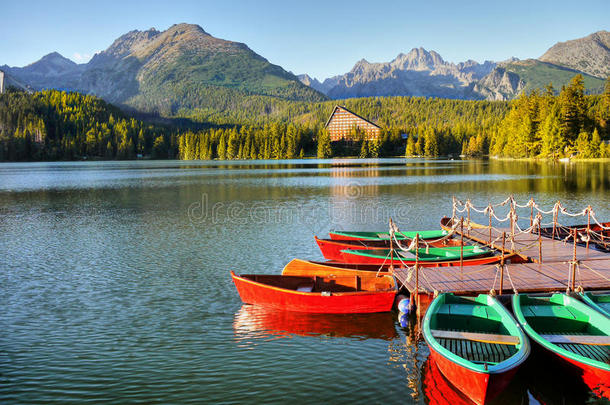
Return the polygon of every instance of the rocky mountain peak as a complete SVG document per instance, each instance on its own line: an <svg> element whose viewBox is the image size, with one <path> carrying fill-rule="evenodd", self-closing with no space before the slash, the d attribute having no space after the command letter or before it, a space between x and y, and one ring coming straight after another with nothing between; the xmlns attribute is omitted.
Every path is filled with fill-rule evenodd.
<svg viewBox="0 0 610 405"><path fill-rule="evenodd" d="M414 70L418 71L427 70L432 70L437 67L446 63L439 54L434 51L428 51L421 47L417 48L413 48L408 54L400 53L390 64L395 68L402 70Z"/></svg>
<svg viewBox="0 0 610 405"><path fill-rule="evenodd" d="M182 35L188 33L199 34L203 34L207 36L212 36L206 32L202 27L196 24L180 23L173 25L165 31L166 34L171 35Z"/></svg>
<svg viewBox="0 0 610 405"><path fill-rule="evenodd" d="M600 78L605 78L610 75L610 32L606 31L599 31L585 37L558 43L553 46L538 59L541 61L551 63L562 66L581 71Z"/></svg>
<svg viewBox="0 0 610 405"><path fill-rule="evenodd" d="M57 52L53 52L44 56L39 60L23 68L32 74L52 76L61 75L73 71L78 68L78 65L73 61L63 56Z"/></svg>

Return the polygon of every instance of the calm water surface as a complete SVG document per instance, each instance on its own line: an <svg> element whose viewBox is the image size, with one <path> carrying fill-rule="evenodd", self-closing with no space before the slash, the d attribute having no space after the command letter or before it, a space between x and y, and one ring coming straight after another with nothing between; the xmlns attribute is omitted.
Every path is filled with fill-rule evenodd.
<svg viewBox="0 0 610 405"><path fill-rule="evenodd" d="M465 400L445 386L428 360L427 346L417 338L416 322L404 329L396 323L396 313L359 316L329 316L280 313L242 305L228 274L230 270L247 273L278 273L292 257L322 259L312 237L334 228L372 230L387 229L387 218L392 216L402 229L437 229L440 217L451 213L451 195L482 205L503 200L510 194L523 203L532 197L549 209L559 199L573 212L591 203L600 219L610 220L610 165L602 163L559 164L488 161L367 160L232 162L189 162L161 161L0 164L0 399L2 403L95 402L106 400L115 402L276 403L284 402L371 403L458 403ZM542 378L539 362L530 362L496 403L577 403L591 400L589 392ZM525 211L522 222L529 222Z"/></svg>

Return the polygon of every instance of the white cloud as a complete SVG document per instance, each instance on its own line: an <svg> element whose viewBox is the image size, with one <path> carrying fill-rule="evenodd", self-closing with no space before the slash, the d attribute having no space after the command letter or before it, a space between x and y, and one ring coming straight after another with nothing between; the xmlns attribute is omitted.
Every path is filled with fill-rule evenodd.
<svg viewBox="0 0 610 405"><path fill-rule="evenodd" d="M94 55L87 53L83 53L75 52L73 55L73 59L78 63L85 63L89 61L92 57Z"/></svg>

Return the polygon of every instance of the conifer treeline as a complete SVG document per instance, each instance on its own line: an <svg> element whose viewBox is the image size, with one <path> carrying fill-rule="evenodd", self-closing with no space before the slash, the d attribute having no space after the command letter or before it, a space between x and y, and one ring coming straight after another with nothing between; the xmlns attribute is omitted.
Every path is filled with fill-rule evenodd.
<svg viewBox="0 0 610 405"><path fill-rule="evenodd" d="M70 160L83 158L128 159L138 157L196 159L278 159L311 156L325 157L342 156L376 157L406 155L438 156L451 154L504 156L511 157L610 157L610 147L603 141L610 139L610 79L603 95L585 96L582 76L578 75L557 96L550 85L545 92L534 91L511 102L472 101L436 99L417 97L374 97L344 100L339 103L379 124L383 129L379 141L363 141L364 135L355 128L352 134L356 142L331 142L323 125L337 101L317 103L291 102L292 109L273 110L269 115L248 118L245 123L235 122L225 127L186 132L176 127L151 125L127 116L118 109L95 97L52 90L30 94L14 91L0 95L0 160Z"/></svg>
<svg viewBox="0 0 610 405"><path fill-rule="evenodd" d="M194 133L190 131L181 135L178 142L179 152L179 158L185 160L196 160L219 159L223 160L244 159L290 159L305 156L305 150L311 151L313 144L313 130L291 124L272 123L260 128L246 126L223 129L211 129Z"/></svg>
<svg viewBox="0 0 610 405"><path fill-rule="evenodd" d="M117 108L96 97L53 90L47 90L30 94L18 91L10 91L0 96L0 161L47 160L73 160L85 157L97 157L109 159L131 159L139 155L148 155L160 158L174 157L177 150L176 137L163 128L145 124L141 121L128 117Z"/></svg>
<svg viewBox="0 0 610 405"><path fill-rule="evenodd" d="M519 158L533 157L556 158L571 156L585 158L610 157L610 145L602 141L610 138L610 77L606 84L604 93L600 96L584 96L584 81L582 75L576 75L567 87L562 88L559 96L555 96L553 87L549 84L543 93L536 89L528 95L523 95L512 103L512 108L500 125L490 138L489 155ZM464 147L469 153L469 146Z"/></svg>

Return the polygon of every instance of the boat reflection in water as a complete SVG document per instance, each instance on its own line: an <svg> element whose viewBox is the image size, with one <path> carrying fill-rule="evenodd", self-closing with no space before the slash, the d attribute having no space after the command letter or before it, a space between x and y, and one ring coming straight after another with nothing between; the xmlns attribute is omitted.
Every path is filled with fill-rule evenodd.
<svg viewBox="0 0 610 405"><path fill-rule="evenodd" d="M398 335L395 327L394 316L390 313L356 314L316 314L275 310L255 305L243 305L234 316L233 328L237 340L244 340L255 338L276 338L291 337L292 335L313 336L346 337L360 339L377 339L390 340L395 339Z"/></svg>
<svg viewBox="0 0 610 405"><path fill-rule="evenodd" d="M547 405L582 404L597 404L608 403L607 397L610 393L602 390L582 376L578 376L575 370L569 368L553 355L542 350L534 350L531 357L520 372L523 380L527 385L531 394L539 403Z"/></svg>
<svg viewBox="0 0 610 405"><path fill-rule="evenodd" d="M443 375L432 358L428 358L424 363L421 371L422 377L422 388L426 399L426 403L430 405L474 405L474 402L452 385ZM491 405L516 404L537 404L537 400L530 401L526 386L519 378L519 371L516 376L502 393L487 403Z"/></svg>

